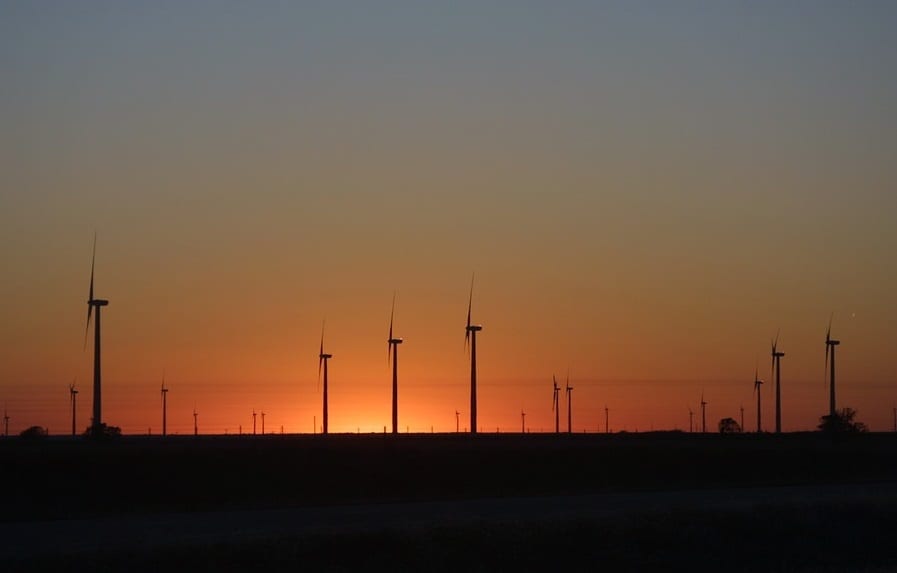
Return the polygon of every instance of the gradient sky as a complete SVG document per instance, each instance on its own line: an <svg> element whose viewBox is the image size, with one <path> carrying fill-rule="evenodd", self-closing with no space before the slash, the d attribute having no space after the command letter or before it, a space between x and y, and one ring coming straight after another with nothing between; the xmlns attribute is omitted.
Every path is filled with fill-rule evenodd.
<svg viewBox="0 0 897 573"><path fill-rule="evenodd" d="M400 350L400 426L416 431L454 431L456 408L467 426L470 377L463 339L470 274L475 272L474 319L480 323L480 422L484 430L519 430L521 407L533 432L552 428L551 375L571 376L575 431L598 429L608 405L613 430L688 428L688 406L696 410L704 390L709 425L746 407L747 428L754 429L753 375L770 378L769 339L781 328L784 429L812 429L828 406L823 370L825 329L831 312L838 339L838 405L854 407L872 429L890 429L897 398L897 257L897 5L893 2L707 2L56 2L0 2L0 283L0 405L9 408L11 434L35 423L68 432L68 383L78 380L80 428L89 422L92 351L83 347L92 236L98 232L96 295L112 301L104 311L104 421L134 433L161 429L159 386L164 372L169 388L169 432L190 433L194 404L203 433L248 429L253 408L266 411L268 429L310 433L322 407L316 383L318 342L325 316L331 363L331 431L381 431L391 415L386 340L391 296L397 291L396 334L406 339ZM764 386L764 426L773 428L772 384Z"/></svg>

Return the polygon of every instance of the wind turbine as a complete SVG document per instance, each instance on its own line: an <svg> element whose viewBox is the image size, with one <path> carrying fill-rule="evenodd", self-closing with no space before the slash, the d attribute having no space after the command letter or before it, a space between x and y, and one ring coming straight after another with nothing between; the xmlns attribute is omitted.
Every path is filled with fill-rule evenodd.
<svg viewBox="0 0 897 573"><path fill-rule="evenodd" d="M94 327L94 371L93 394L93 415L91 427L92 434L97 435L102 431L101 388L101 308L109 304L108 300L94 298L94 278L96 243L96 235L95 233L93 248L88 303L87 322L85 332L85 350L92 314L95 308L96 317Z"/></svg>
<svg viewBox="0 0 897 573"><path fill-rule="evenodd" d="M256 418L257 414L255 410L253 409L252 413L253 423L253 435L256 435Z"/></svg>
<svg viewBox="0 0 897 573"><path fill-rule="evenodd" d="M163 377L161 388L162 414L162 435L163 437L167 435L167 398L168 388L165 387L164 374Z"/></svg>
<svg viewBox="0 0 897 573"><path fill-rule="evenodd" d="M605 433L609 433L609 410L606 404L605 406Z"/></svg>
<svg viewBox="0 0 897 573"><path fill-rule="evenodd" d="M319 366L318 379L320 384L322 368L323 366L323 419L322 434L328 434L328 363L333 354L324 353L324 323L322 323L322 329L319 356Z"/></svg>
<svg viewBox="0 0 897 573"><path fill-rule="evenodd" d="M73 383L69 385L70 398L70 402L72 410L72 434L74 437L77 433L76 426L76 419L77 395L79 391L75 388L75 384L73 380Z"/></svg>
<svg viewBox="0 0 897 573"><path fill-rule="evenodd" d="M395 303L395 293L392 302L388 339L388 364L391 353L392 363L392 434L398 433L398 365L397 367L398 358L397 354L398 350L398 345L403 343L403 338L395 338L393 334L393 327Z"/></svg>
<svg viewBox="0 0 897 573"><path fill-rule="evenodd" d="M261 414L261 420L262 424L261 429L261 434L264 435L265 433L265 412L261 410L260 416Z"/></svg>
<svg viewBox="0 0 897 573"><path fill-rule="evenodd" d="M689 432L693 434L694 428L694 423L693 425L694 418L694 414L693 410L689 407L688 409L689 417Z"/></svg>
<svg viewBox="0 0 897 573"><path fill-rule="evenodd" d="M702 433L706 433L706 406L709 403L705 401L703 392L702 391L701 399L701 403L702 425Z"/></svg>
<svg viewBox="0 0 897 573"><path fill-rule="evenodd" d="M786 354L777 350L777 344L779 335L778 331L771 345L772 372L775 376L775 433L781 433L781 404L780 381L781 358Z"/></svg>
<svg viewBox="0 0 897 573"><path fill-rule="evenodd" d="M521 411L521 433L525 433L525 416L526 416L525 412L522 408Z"/></svg>
<svg viewBox="0 0 897 573"><path fill-rule="evenodd" d="M740 419L742 431L744 431L744 408L743 404L741 405L740 406Z"/></svg>
<svg viewBox="0 0 897 573"><path fill-rule="evenodd" d="M460 429L460 424L459 426L460 420L460 412L456 410L455 412L456 422L456 433L459 433Z"/></svg>
<svg viewBox="0 0 897 573"><path fill-rule="evenodd" d="M567 399L568 429L568 433L572 433L572 391L574 388L569 385L569 375L567 375L565 390L566 395Z"/></svg>
<svg viewBox="0 0 897 573"><path fill-rule="evenodd" d="M559 433L559 387L556 380L555 376L553 374L553 398L552 409L555 413L556 423L556 433Z"/></svg>
<svg viewBox="0 0 897 573"><path fill-rule="evenodd" d="M832 318L830 317L829 325L827 330L825 343L826 345L826 363L829 359L829 353L831 358L830 363L830 416L833 417L836 415L835 382L835 349L840 343L840 341L831 338L831 328Z"/></svg>
<svg viewBox="0 0 897 573"><path fill-rule="evenodd" d="M476 333L482 330L482 325L476 325L471 323L472 302L472 297L474 281L474 277L472 276L469 299L466 329L465 330L465 344L469 345L471 366L471 410L470 414L471 420L470 433L475 434L477 430L477 390L476 345Z"/></svg>
<svg viewBox="0 0 897 573"><path fill-rule="evenodd" d="M194 436L198 436L198 411L197 413L195 405L193 410L194 426Z"/></svg>
<svg viewBox="0 0 897 573"><path fill-rule="evenodd" d="M762 432L761 417L761 386L764 382L758 378L758 370L755 370L754 385L754 392L757 397L757 432L758 434Z"/></svg>

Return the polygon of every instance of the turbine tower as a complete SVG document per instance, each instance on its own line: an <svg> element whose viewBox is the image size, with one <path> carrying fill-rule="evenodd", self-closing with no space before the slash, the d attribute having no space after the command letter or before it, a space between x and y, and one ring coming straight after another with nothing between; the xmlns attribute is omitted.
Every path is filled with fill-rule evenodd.
<svg viewBox="0 0 897 573"><path fill-rule="evenodd" d="M320 384L322 369L323 366L323 419L322 434L328 434L328 360L332 358L332 354L324 353L324 325L322 322L322 330L319 354L319 365L318 380Z"/></svg>
<svg viewBox="0 0 897 573"><path fill-rule="evenodd" d="M606 404L605 406L605 433L609 433L609 410Z"/></svg>
<svg viewBox="0 0 897 573"><path fill-rule="evenodd" d="M470 433L475 434L477 430L477 385L476 348L476 333L482 330L482 325L476 325L471 323L472 302L472 297L474 281L474 277L472 276L469 299L466 329L465 330L465 344L469 346L471 367L471 383L470 416L471 420Z"/></svg>
<svg viewBox="0 0 897 573"><path fill-rule="evenodd" d="M701 399L701 403L702 425L702 433L706 433L706 406L709 403L705 401L703 392L702 391Z"/></svg>
<svg viewBox="0 0 897 573"><path fill-rule="evenodd" d="M265 412L261 410L260 416L261 414L261 423L262 421L261 428L261 434L264 435L265 433Z"/></svg>
<svg viewBox="0 0 897 573"><path fill-rule="evenodd" d="M826 362L828 362L830 357L830 416L834 417L836 413L835 375L835 349L840 343L840 341L831 338L831 324L832 320L831 317L827 331L825 343L826 345Z"/></svg>
<svg viewBox="0 0 897 573"><path fill-rule="evenodd" d="M555 413L556 433L559 433L559 387L556 380L555 376L553 374L553 398L552 409Z"/></svg>
<svg viewBox="0 0 897 573"><path fill-rule="evenodd" d="M741 428L743 432L744 430L744 408L743 404L741 405L740 406L740 416Z"/></svg>
<svg viewBox="0 0 897 573"><path fill-rule="evenodd" d="M460 412L456 410L455 412L456 422L456 433L459 433L460 429Z"/></svg>
<svg viewBox="0 0 897 573"><path fill-rule="evenodd" d="M70 402L72 410L72 434L74 437L77 433L76 424L76 419L77 395L79 391L75 387L74 381L69 387L70 397Z"/></svg>
<svg viewBox="0 0 897 573"><path fill-rule="evenodd" d="M521 433L525 433L525 417L526 415L524 410L522 408L521 413L521 422L522 424L521 429Z"/></svg>
<svg viewBox="0 0 897 573"><path fill-rule="evenodd" d="M101 385L101 308L109 304L108 300L94 298L94 278L96 243L96 235L95 233L93 249L89 290L87 322L85 332L85 349L91 320L94 309L96 316L94 324L94 370L93 393L93 415L91 425L91 434L98 435L102 430Z"/></svg>
<svg viewBox="0 0 897 573"><path fill-rule="evenodd" d="M574 388L569 385L569 374L566 379L566 383L565 390L567 401L568 433L572 433L572 391Z"/></svg>
<svg viewBox="0 0 897 573"><path fill-rule="evenodd" d="M197 413L195 405L193 410L194 426L194 436L198 436L198 411Z"/></svg>
<svg viewBox="0 0 897 573"><path fill-rule="evenodd" d="M778 331L771 345L772 373L775 375L775 433L781 433L781 404L780 381L781 358L786 355L778 350L777 344L779 336Z"/></svg>
<svg viewBox="0 0 897 573"><path fill-rule="evenodd" d="M395 295L394 293L390 318L388 341L388 365L391 354L392 366L392 434L398 433L398 365L397 367L398 358L397 354L398 350L398 345L402 344L403 339L394 337L393 333L393 329L395 302Z"/></svg>
<svg viewBox="0 0 897 573"><path fill-rule="evenodd" d="M255 410L253 409L252 413L253 423L253 435L256 435L256 420L257 414Z"/></svg>
<svg viewBox="0 0 897 573"><path fill-rule="evenodd" d="M689 417L689 432L693 434L694 428L694 414L693 410L689 407L688 409Z"/></svg>
<svg viewBox="0 0 897 573"><path fill-rule="evenodd" d="M758 370L755 370L754 385L754 392L757 397L757 432L758 434L762 432L761 415L761 386L764 382L758 378Z"/></svg>
<svg viewBox="0 0 897 573"><path fill-rule="evenodd" d="M167 435L167 397L168 389L165 387L164 376L163 377L161 388L162 415L162 435L163 437Z"/></svg>

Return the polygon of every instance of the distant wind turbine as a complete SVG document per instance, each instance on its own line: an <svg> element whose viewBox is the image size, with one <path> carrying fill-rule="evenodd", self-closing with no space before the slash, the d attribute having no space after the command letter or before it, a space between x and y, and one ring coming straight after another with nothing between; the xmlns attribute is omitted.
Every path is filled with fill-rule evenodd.
<svg viewBox="0 0 897 573"><path fill-rule="evenodd" d="M398 432L398 360L398 345L402 344L403 339L394 337L393 332L393 328L395 304L395 295L394 293L390 318L388 341L388 364L391 353L392 363L392 433L395 434Z"/></svg>
<svg viewBox="0 0 897 573"><path fill-rule="evenodd" d="M77 433L76 424L77 398L77 394L80 392L75 388L75 383L73 380L73 383L69 385L70 399L70 403L72 410L72 434L74 437Z"/></svg>
<svg viewBox="0 0 897 573"><path fill-rule="evenodd" d="M688 409L689 417L689 432L693 434L694 428L694 414L693 410L689 407Z"/></svg>
<svg viewBox="0 0 897 573"><path fill-rule="evenodd" d="M829 325L827 330L825 343L826 345L826 362L829 362L829 353L830 355L830 376L829 380L830 386L830 416L834 417L836 413L835 372L835 353L836 347L840 344L840 340L831 339L831 328L832 318L830 317Z"/></svg>
<svg viewBox="0 0 897 573"><path fill-rule="evenodd" d="M195 405L193 410L194 426L194 436L198 436L198 411L197 413Z"/></svg>
<svg viewBox="0 0 897 573"><path fill-rule="evenodd" d="M740 417L741 427L742 431L745 431L744 422L744 408L743 404L741 405L740 406Z"/></svg>
<svg viewBox="0 0 897 573"><path fill-rule="evenodd" d="M323 419L322 434L328 434L328 366L329 360L333 355L324 352L324 325L322 322L322 329L319 356L319 366L318 379L320 384L322 369L323 366Z"/></svg>
<svg viewBox="0 0 897 573"><path fill-rule="evenodd" d="M256 419L257 414L255 410L253 409L252 413L253 423L253 435L256 435Z"/></svg>
<svg viewBox="0 0 897 573"><path fill-rule="evenodd" d="M606 404L605 406L605 433L609 433L609 410Z"/></svg>
<svg viewBox="0 0 897 573"><path fill-rule="evenodd" d="M776 336L771 345L772 373L775 377L775 433L781 433L781 394L780 381L781 359L786 354L778 350L777 342L778 344L779 333L777 332Z"/></svg>
<svg viewBox="0 0 897 573"><path fill-rule="evenodd" d="M754 392L757 397L757 432L758 434L762 432L761 417L761 386L764 382L758 378L758 370L755 370L754 385Z"/></svg>
<svg viewBox="0 0 897 573"><path fill-rule="evenodd" d="M556 423L556 433L559 433L559 387L556 380L555 376L553 374L553 398L552 409L555 413Z"/></svg>
<svg viewBox="0 0 897 573"><path fill-rule="evenodd" d="M525 433L525 416L526 416L525 412L522 408L521 411L521 433Z"/></svg>
<svg viewBox="0 0 897 573"><path fill-rule="evenodd" d="M568 433L572 433L572 392L574 388L569 384L569 373L566 379L566 383L565 390L567 401Z"/></svg>
<svg viewBox="0 0 897 573"><path fill-rule="evenodd" d="M261 425L261 434L264 435L265 433L265 415L266 415L264 411L261 411L260 416L261 414L261 420L262 424Z"/></svg>
<svg viewBox="0 0 897 573"><path fill-rule="evenodd" d="M469 299L469 303L465 333L465 344L469 346L470 351L471 373L471 391L470 406L471 410L470 415L471 419L470 432L475 435L477 428L477 377L476 354L476 334L483 329L482 325L471 324L472 302L472 297L474 282L474 277L472 276Z"/></svg>
<svg viewBox="0 0 897 573"><path fill-rule="evenodd" d="M165 387L164 374L161 387L162 416L162 435L163 437L167 435L167 397L168 389Z"/></svg>
<svg viewBox="0 0 897 573"><path fill-rule="evenodd" d="M701 399L701 403L702 425L702 433L706 433L706 406L709 403L705 401L703 392L702 391Z"/></svg>
<svg viewBox="0 0 897 573"><path fill-rule="evenodd" d="M94 239L89 292L87 321L85 333L85 349L93 310L96 309L96 317L94 327L94 372L93 395L93 416L91 424L91 430L94 435L98 435L101 431L102 425L101 394L101 308L109 304L108 300L94 298L94 277L96 246L96 233Z"/></svg>
<svg viewBox="0 0 897 573"><path fill-rule="evenodd" d="M460 433L460 412L456 410L455 412L456 422L456 433Z"/></svg>

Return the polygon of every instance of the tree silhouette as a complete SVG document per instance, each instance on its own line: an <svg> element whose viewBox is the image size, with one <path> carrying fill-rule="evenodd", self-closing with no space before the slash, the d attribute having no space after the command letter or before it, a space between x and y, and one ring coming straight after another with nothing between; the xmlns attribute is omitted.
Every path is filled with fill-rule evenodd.
<svg viewBox="0 0 897 573"><path fill-rule="evenodd" d="M721 434L740 433L742 432L742 429L738 423L731 417L727 417L720 420L718 424L718 429Z"/></svg>
<svg viewBox="0 0 897 573"><path fill-rule="evenodd" d="M818 429L827 433L857 433L866 432L867 428L865 424L861 422L855 421L856 411L848 407L836 412L834 415L825 415L821 416Z"/></svg>
<svg viewBox="0 0 897 573"><path fill-rule="evenodd" d="M47 437L47 430L40 426L35 425L28 428L24 430L19 434L21 438L28 439L39 439Z"/></svg>

